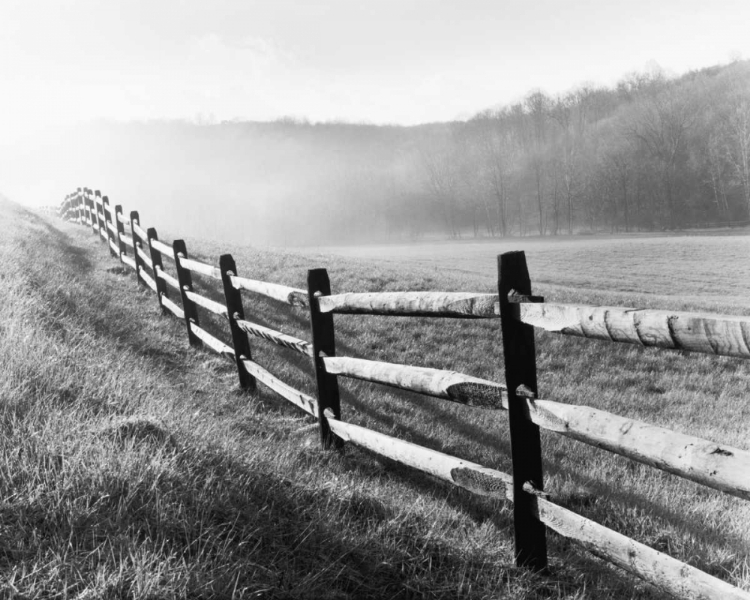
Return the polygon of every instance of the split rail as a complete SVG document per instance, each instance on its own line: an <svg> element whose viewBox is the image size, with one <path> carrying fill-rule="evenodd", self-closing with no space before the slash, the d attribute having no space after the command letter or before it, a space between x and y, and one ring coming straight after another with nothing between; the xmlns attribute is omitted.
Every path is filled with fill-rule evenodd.
<svg viewBox="0 0 750 600"><path fill-rule="evenodd" d="M126 216L119 204L112 209L106 196L87 188L79 188L60 205L58 216L88 227L108 245L113 256L136 273L138 283L155 292L161 311L184 321L190 345L208 348L235 363L241 388L254 389L258 381L318 420L322 447L333 448L350 443L481 495L506 499L513 503L517 565L543 572L547 567L546 529L550 529L673 596L693 599L750 600L750 593L599 524L553 502L544 490L540 428L562 435L750 501L750 452L587 407L538 398L534 329L594 339L749 359L750 355L750 318L667 311L557 304L533 295L524 253L512 252L498 256L498 294L432 292L332 293L326 269L309 270L306 290L241 277L231 254L221 255L218 267L190 258L184 240L160 241L154 228L142 228L137 210ZM508 411L513 473L508 474L343 421L337 377L349 377L414 392L476 408ZM333 314L479 319L500 318L506 380L503 384L449 371L337 355ZM258 338L291 349L312 359L317 387L317 398L290 387L252 359L249 339ZM244 319L242 292L254 293L309 313L311 343ZM229 323L230 346L200 326L199 309L222 317ZM192 273L221 282L225 303L220 303L194 291ZM174 277L164 269L164 259L174 264Z"/></svg>

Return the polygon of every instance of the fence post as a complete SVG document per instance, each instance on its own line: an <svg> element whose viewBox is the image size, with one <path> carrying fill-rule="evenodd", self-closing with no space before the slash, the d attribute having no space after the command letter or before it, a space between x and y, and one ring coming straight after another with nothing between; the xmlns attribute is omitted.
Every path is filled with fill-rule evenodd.
<svg viewBox="0 0 750 600"><path fill-rule="evenodd" d="M140 226L138 211L131 211L130 214L131 234L131 238L133 242L133 249L134 259L136 266L136 270L137 282L147 288L148 286L142 276L141 271L145 266L143 259L138 252L139 246L142 251L142 245L140 240L135 231L135 225L137 224Z"/></svg>
<svg viewBox="0 0 750 600"><path fill-rule="evenodd" d="M84 223L87 227L91 225L90 220L91 220L90 215L90 210L88 202L87 188L83 188L82 193L82 199L83 211Z"/></svg>
<svg viewBox="0 0 750 600"><path fill-rule="evenodd" d="M229 321L239 378L241 388L253 391L256 386L255 378L248 373L242 361L242 359L251 360L251 349L247 334L238 327L237 320L245 320L241 292L232 285L230 277L237 276L236 264L231 254L225 254L220 257L220 268L226 303L228 320Z"/></svg>
<svg viewBox="0 0 750 600"><path fill-rule="evenodd" d="M187 297L186 292L192 290L192 278L190 270L181 266L180 258L188 258L186 247L184 240L175 240L173 243L173 249L177 274L179 283L184 314L185 321L188 333L189 342L191 346L201 346L202 342L193 332L191 328L191 323L199 325L198 313L195 303Z"/></svg>
<svg viewBox="0 0 750 600"><path fill-rule="evenodd" d="M105 224L107 236L107 242L110 253L113 257L119 257L112 247L112 243L114 243L114 235L110 228L110 224L114 224L113 214L110 207L108 196L104 196L102 200L103 204L103 211L105 219Z"/></svg>
<svg viewBox="0 0 750 600"><path fill-rule="evenodd" d="M167 283L159 276L158 269L163 269L163 265L161 253L152 246L151 241L154 240L159 240L155 228L149 228L147 232L149 251L153 267L154 279L156 283L158 303L163 315L168 313L167 309L163 306L162 297L168 297L167 290Z"/></svg>
<svg viewBox="0 0 750 600"><path fill-rule="evenodd" d="M326 269L314 269L308 271L308 292L312 343L313 347L313 364L315 371L318 394L318 415L321 444L324 449L337 448L343 446L343 441L334 435L330 429L325 413L327 409L331 410L336 419L340 418L340 402L337 376L327 373L322 359L324 355L330 357L335 356L335 338L333 317L332 313L320 313L318 302L320 296L331 295L330 282Z"/></svg>
<svg viewBox="0 0 750 600"><path fill-rule="evenodd" d="M83 222L83 215L81 209L82 208L81 201L81 189L82 188L78 187L75 194L75 199L76 219L77 223L82 224Z"/></svg>
<svg viewBox="0 0 750 600"><path fill-rule="evenodd" d="M118 258L122 262L122 256L126 254L126 249L127 247L124 241L122 241L121 236L124 232L124 226L120 219L122 215L122 205L115 205L115 223L117 230L117 242L119 250L119 254Z"/></svg>
<svg viewBox="0 0 750 600"><path fill-rule="evenodd" d="M519 387L524 386L535 398L537 393L536 355L533 327L517 321L518 307L512 296L520 295L531 299L531 285L524 252L508 252L498 256L498 286L505 373L508 397L508 408L513 472L515 547L517 565L540 571L547 568L546 527L537 517L537 497L523 490L524 484L529 483L539 491L543 491L543 475L539 427L525 418L523 409L526 398L519 396Z"/></svg>
<svg viewBox="0 0 750 600"><path fill-rule="evenodd" d="M87 187L89 208L90 224L92 229L92 233L97 233L97 218L95 212L96 212L94 199L93 198L93 193L91 189Z"/></svg>
<svg viewBox="0 0 750 600"><path fill-rule="evenodd" d="M94 190L94 207L96 215L97 225L96 232L101 241L101 236L100 234L102 226L102 220L99 216L99 208L98 204L99 204L101 196L101 190ZM103 209L102 212L103 215Z"/></svg>

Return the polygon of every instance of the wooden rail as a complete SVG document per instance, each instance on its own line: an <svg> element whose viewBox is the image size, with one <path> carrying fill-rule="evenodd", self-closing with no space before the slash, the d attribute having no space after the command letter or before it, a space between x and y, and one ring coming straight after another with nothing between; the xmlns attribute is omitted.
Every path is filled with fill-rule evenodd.
<svg viewBox="0 0 750 600"><path fill-rule="evenodd" d="M148 236L146 232L140 226L138 222L133 222L132 227L133 231L143 242L148 243Z"/></svg>
<svg viewBox="0 0 750 600"><path fill-rule="evenodd" d="M157 277L163 280L172 287L176 290L180 289L179 283L177 279L166 272L160 267L156 267L156 273Z"/></svg>
<svg viewBox="0 0 750 600"><path fill-rule="evenodd" d="M505 498L512 501L511 489L513 480L511 475L484 467L478 464L464 460L359 426L334 419L328 412L329 428L343 440L400 463L477 493Z"/></svg>
<svg viewBox="0 0 750 600"><path fill-rule="evenodd" d="M543 428L632 459L742 498L750 499L750 452L637 421L585 406L569 405L546 400L523 399L523 411L525 418Z"/></svg>
<svg viewBox="0 0 750 600"><path fill-rule="evenodd" d="M180 261L182 267L205 276L221 280L221 273L219 269L210 265L209 265L193 259L183 258Z"/></svg>
<svg viewBox="0 0 750 600"><path fill-rule="evenodd" d="M418 367L346 357L322 357L327 372L340 375L387 385L398 388L449 400L469 406L494 409L507 408L507 396L504 385L455 372L429 368Z"/></svg>
<svg viewBox="0 0 750 600"><path fill-rule="evenodd" d="M184 319L184 311L177 305L168 298L169 297L162 296L162 302L163 306L169 310L173 315L180 319Z"/></svg>
<svg viewBox="0 0 750 600"><path fill-rule="evenodd" d="M139 246L137 246L135 252L140 258L146 266L153 270L153 264L150 255L146 252Z"/></svg>
<svg viewBox="0 0 750 600"><path fill-rule="evenodd" d="M126 221L119 204L113 213L106 198L86 187L66 197L57 214L62 218L90 227L157 297L162 311L185 321L191 344L202 345L236 363L241 387L252 391L256 380L318 420L323 446L333 448L347 442L479 494L513 501L517 564L543 571L547 563L546 527L678 598L750 600L750 594L552 502L543 487L540 427L750 501L750 451L691 436L589 407L538 398L534 328L579 337L750 359L750 318L694 313L548 303L533 295L523 253L506 253L498 258L498 294L450 292L331 293L327 272L321 268L309 271L307 290L241 277L230 254L221 256L218 268L189 257L182 239L170 245L158 240L155 228L144 231L134 210ZM350 377L457 402L469 408L503 409L508 412L513 471L510 475L341 420L337 376ZM347 357L336 357L333 314L356 314L461 318L500 318L503 338L506 384L502 384L451 371ZM295 389L269 372L251 357L248 336L265 339L311 358L316 375L317 399ZM246 320L240 292L248 291L309 312L312 343ZM200 326L196 306L226 318L230 328L232 347ZM214 301L192 290L191 272L222 281L225 303ZM176 262L177 278L167 273L161 264L163 255ZM166 295L167 285L180 292L182 308ZM131 235L124 234L124 224L131 228Z"/></svg>
<svg viewBox="0 0 750 600"><path fill-rule="evenodd" d="M121 233L120 236L120 240L125 244L132 249L133 247L134 249L134 243L132 237L128 236L127 234Z"/></svg>
<svg viewBox="0 0 750 600"><path fill-rule="evenodd" d="M544 498L535 498L537 506L537 514L540 522L564 537L573 540L594 554L614 564L648 582L665 592L676 597L694 600L749 600L750 594L717 578L581 516Z"/></svg>
<svg viewBox="0 0 750 600"><path fill-rule="evenodd" d="M303 410L313 416L317 416L318 411L317 406L317 401L313 398L293 388L277 378L265 369L253 361L249 360L242 360L243 364L248 372L259 381L278 394Z"/></svg>
<svg viewBox="0 0 750 600"><path fill-rule="evenodd" d="M136 269L136 265L133 259L121 253L120 258L123 263L127 265L135 271Z"/></svg>
<svg viewBox="0 0 750 600"><path fill-rule="evenodd" d="M543 303L539 304L518 304L516 317L522 322L547 331L588 338L719 355L746 358L750 358L750 318L742 317L616 307L602 307Z"/></svg>
<svg viewBox="0 0 750 600"><path fill-rule="evenodd" d="M174 256L172 247L156 239L151 239L151 244L153 248L162 253L162 257L167 257L174 261Z"/></svg>
<svg viewBox="0 0 750 600"><path fill-rule="evenodd" d="M215 314L222 316L227 317L227 310L226 306L218 302L212 300L194 292L190 291L186 291L186 296L196 304Z"/></svg>
<svg viewBox="0 0 750 600"><path fill-rule="evenodd" d="M146 284L152 291L157 292L157 288L155 280L151 277L143 267L139 267L138 271L142 279Z"/></svg>
<svg viewBox="0 0 750 600"><path fill-rule="evenodd" d="M231 276L230 280L235 289L250 291L279 301L297 307L308 307L307 291L293 288L286 286L243 278L235 276Z"/></svg>
<svg viewBox="0 0 750 600"><path fill-rule="evenodd" d="M207 346L216 352L229 358L234 358L234 350L226 344L222 342L194 323L190 323L190 327L193 333Z"/></svg>
<svg viewBox="0 0 750 600"><path fill-rule="evenodd" d="M313 353L312 344L294 337L266 327L244 320L237 320L237 325L245 332L272 342L276 344L296 351L302 354L312 357Z"/></svg>
<svg viewBox="0 0 750 600"><path fill-rule="evenodd" d="M319 301L320 309L323 313L384 315L397 316L429 316L463 318L498 318L498 295L488 294L453 292L387 292L385 293L349 293L329 296Z"/></svg>

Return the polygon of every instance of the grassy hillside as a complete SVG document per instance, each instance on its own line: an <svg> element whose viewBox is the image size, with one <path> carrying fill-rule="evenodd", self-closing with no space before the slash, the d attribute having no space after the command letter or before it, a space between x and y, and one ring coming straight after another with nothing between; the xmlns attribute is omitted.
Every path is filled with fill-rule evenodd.
<svg viewBox="0 0 750 600"><path fill-rule="evenodd" d="M508 503L475 497L352 448L334 454L319 450L314 422L264 390L254 396L238 392L234 367L205 352L188 349L183 323L159 315L153 295L137 289L134 276L120 268L97 239L83 227L40 219L7 202L0 203L1 363L0 510L0 591L22 597L198 598L660 598L661 594L551 535L551 576L534 577L513 567L512 516ZM548 487L557 502L749 590L750 507L744 502L549 434L543 438ZM652 351L540 334L538 338L541 396L591 405L748 449L750 365L743 361ZM343 418L505 471L510 469L505 414L476 411L359 382L343 382ZM502 381L499 323L343 317L337 320L338 353L456 370ZM379 265L373 261L326 255L281 254L188 241L191 254L212 257L233 249L240 275L303 286L306 268L328 266L335 290L416 289L492 290L491 280L417 263ZM312 393L310 366L300 356L253 341L253 357L289 383ZM247 317L307 339L306 314L246 298ZM607 299L607 292L593 292L586 300ZM569 290L556 300L571 300L576 292Z"/></svg>

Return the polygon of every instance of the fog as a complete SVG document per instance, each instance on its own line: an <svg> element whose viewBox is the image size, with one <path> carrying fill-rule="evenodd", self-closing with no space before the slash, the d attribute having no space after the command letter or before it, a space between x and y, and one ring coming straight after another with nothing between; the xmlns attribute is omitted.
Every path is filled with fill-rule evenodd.
<svg viewBox="0 0 750 600"><path fill-rule="evenodd" d="M80 126L32 132L3 150L2 163L8 167L0 176L0 189L13 200L32 205L56 204L79 186L99 189L115 204L122 204L125 210L139 209L142 222L180 235L225 239L234 243L289 245L313 244L382 238L384 227L379 205L386 192L378 182L390 173L403 137L403 128L331 124L315 126L291 121L268 123L229 123L217 124L155 121L138 123L98 122Z"/></svg>
<svg viewBox="0 0 750 600"><path fill-rule="evenodd" d="M38 127L2 148L0 190L19 202L55 205L78 187L98 188L115 204L140 211L141 222L173 235L209 238L242 244L291 246L344 244L418 239L674 230L698 227L750 225L750 61L735 61L674 77L657 70L630 74L611 87L581 86L557 97L531 90L521 102L484 111L467 120L406 127L296 121L207 123L178 121L98 122L60 129Z"/></svg>

